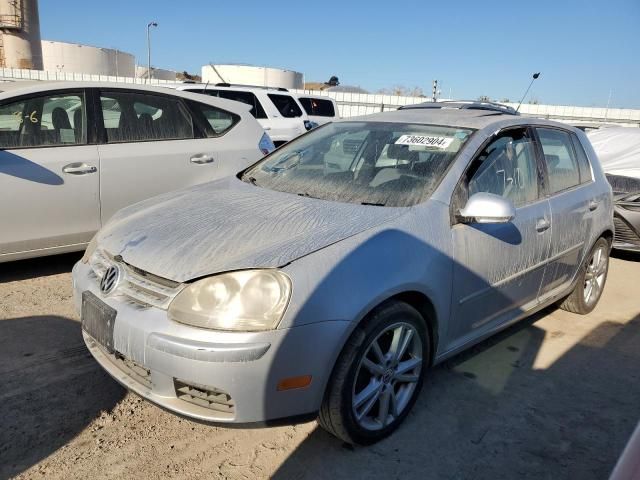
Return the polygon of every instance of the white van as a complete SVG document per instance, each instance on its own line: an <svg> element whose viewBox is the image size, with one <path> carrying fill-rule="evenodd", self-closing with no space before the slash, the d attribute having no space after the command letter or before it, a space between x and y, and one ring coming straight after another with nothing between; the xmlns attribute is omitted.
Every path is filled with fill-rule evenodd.
<svg viewBox="0 0 640 480"><path fill-rule="evenodd" d="M278 147L318 125L310 120L296 97L283 88L275 88L241 85L234 85L226 83L211 84L186 82L175 84L167 84L163 86L185 91L210 95L248 104L252 107L250 111L267 132L277 148Z"/></svg>

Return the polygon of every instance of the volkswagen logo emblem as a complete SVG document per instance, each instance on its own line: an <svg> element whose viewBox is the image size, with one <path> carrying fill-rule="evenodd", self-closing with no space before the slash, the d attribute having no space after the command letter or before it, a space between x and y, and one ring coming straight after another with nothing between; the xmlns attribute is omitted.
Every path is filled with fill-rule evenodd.
<svg viewBox="0 0 640 480"><path fill-rule="evenodd" d="M119 266L113 265L107 269L100 282L100 290L102 294L107 295L114 291L118 285L120 281L121 277L121 270Z"/></svg>

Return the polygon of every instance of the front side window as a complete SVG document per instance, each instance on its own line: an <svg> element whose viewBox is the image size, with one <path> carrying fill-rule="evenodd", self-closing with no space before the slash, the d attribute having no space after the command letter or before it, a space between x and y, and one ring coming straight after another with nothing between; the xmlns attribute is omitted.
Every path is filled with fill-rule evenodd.
<svg viewBox="0 0 640 480"><path fill-rule="evenodd" d="M294 118L302 116L303 113L298 105L292 97L288 95L278 94L268 94L268 96L282 116L286 118Z"/></svg>
<svg viewBox="0 0 640 480"><path fill-rule="evenodd" d="M227 131L237 123L241 118L237 115L226 111L213 106L197 102L188 102L194 113L196 119L207 137L213 137L221 135Z"/></svg>
<svg viewBox="0 0 640 480"><path fill-rule="evenodd" d="M335 109L333 103L329 100L321 99L310 97L299 97L299 101L308 115L320 116L327 117L335 117Z"/></svg>
<svg viewBox="0 0 640 480"><path fill-rule="evenodd" d="M285 145L264 160L245 172L243 180L268 189L327 200L370 205L404 207L422 202L432 194L472 132L470 129L424 125L378 122L341 122L321 127Z"/></svg>
<svg viewBox="0 0 640 480"><path fill-rule="evenodd" d="M500 134L486 146L473 162L468 173L468 196L481 192L491 193L511 200L515 206L520 206L539 199L539 191L538 172L535 153L534 142L526 129L519 128L506 131Z"/></svg>
<svg viewBox="0 0 640 480"><path fill-rule="evenodd" d="M63 93L30 98L0 105L0 148L5 149L28 147L38 147L86 144L86 128L84 95L80 93Z"/></svg>
<svg viewBox="0 0 640 480"><path fill-rule="evenodd" d="M580 184L580 176L579 167L573 149L571 138L569 133L564 131L554 129L536 128L543 152L548 174L550 194L553 194Z"/></svg>
<svg viewBox="0 0 640 480"><path fill-rule="evenodd" d="M103 123L108 143L187 139L193 138L193 129L191 116L179 99L157 95L125 91L121 92L102 92L100 98L102 109Z"/></svg>

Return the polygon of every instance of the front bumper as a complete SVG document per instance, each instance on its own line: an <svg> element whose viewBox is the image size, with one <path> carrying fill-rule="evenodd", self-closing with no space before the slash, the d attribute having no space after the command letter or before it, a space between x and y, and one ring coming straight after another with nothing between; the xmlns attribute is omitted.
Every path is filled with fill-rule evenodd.
<svg viewBox="0 0 640 480"><path fill-rule="evenodd" d="M76 308L80 313L83 292L90 291L117 312L113 333L113 352L109 352L87 333L83 331L84 340L93 356L108 373L122 385L159 406L184 416L207 422L238 423L267 422L283 418L306 415L319 409L334 360L348 331L349 323L345 321L327 321L286 329L261 332L221 332L191 327L169 320L165 310L136 305L117 295L104 297L99 291L98 280L89 265L78 262L73 269L74 297ZM278 391L278 383L283 379L311 374L311 384L306 388Z"/></svg>

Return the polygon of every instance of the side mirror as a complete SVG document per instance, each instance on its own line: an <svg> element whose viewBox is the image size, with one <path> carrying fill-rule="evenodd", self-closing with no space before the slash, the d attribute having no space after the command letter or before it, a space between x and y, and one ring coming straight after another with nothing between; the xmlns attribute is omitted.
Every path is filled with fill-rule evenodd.
<svg viewBox="0 0 640 480"><path fill-rule="evenodd" d="M512 220L515 216L515 207L511 201L500 196L482 191L471 196L468 200L464 208L459 211L459 220L463 223L506 223Z"/></svg>

